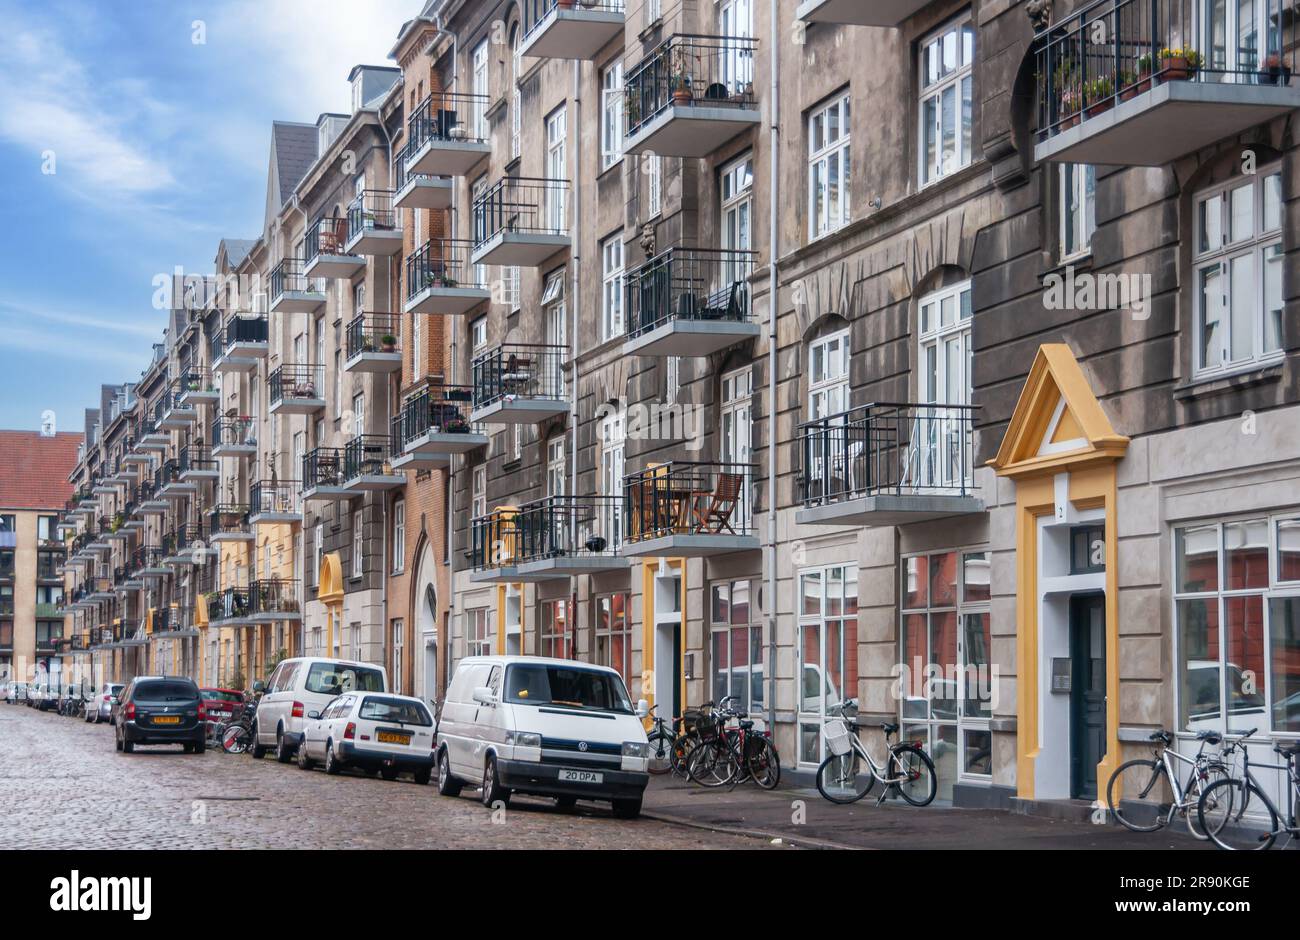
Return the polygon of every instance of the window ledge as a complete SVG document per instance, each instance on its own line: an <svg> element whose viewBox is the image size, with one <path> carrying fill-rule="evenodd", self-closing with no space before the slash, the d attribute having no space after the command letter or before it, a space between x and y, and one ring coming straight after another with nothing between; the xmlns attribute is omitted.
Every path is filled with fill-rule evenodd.
<svg viewBox="0 0 1300 940"><path fill-rule="evenodd" d="M1172 393L1176 401L1192 401L1200 398L1237 391L1273 383L1281 380L1284 367L1284 359L1262 365L1256 365L1230 373L1205 376L1175 387Z"/></svg>
<svg viewBox="0 0 1300 940"><path fill-rule="evenodd" d="M1094 260L1091 250L1063 258L1058 259L1051 263L1051 259L1048 255L1049 266L1044 269L1040 276L1044 278L1053 274L1063 275L1067 269L1071 268L1077 271L1091 271L1094 265Z"/></svg>

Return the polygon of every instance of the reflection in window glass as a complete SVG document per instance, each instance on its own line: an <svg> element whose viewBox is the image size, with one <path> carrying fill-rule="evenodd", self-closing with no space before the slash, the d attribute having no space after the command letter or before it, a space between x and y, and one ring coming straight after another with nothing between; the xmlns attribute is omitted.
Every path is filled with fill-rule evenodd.
<svg viewBox="0 0 1300 940"><path fill-rule="evenodd" d="M1277 581L1282 582L1300 581L1300 519L1280 520L1277 525L1277 546L1278 550L1277 571Z"/></svg>
<svg viewBox="0 0 1300 940"><path fill-rule="evenodd" d="M1269 582L1268 559L1268 520L1260 519L1241 522L1227 523L1223 526L1226 590L1237 590L1267 587Z"/></svg>
<svg viewBox="0 0 1300 940"><path fill-rule="evenodd" d="M1175 538L1177 555L1178 577L1176 588L1180 593L1197 593L1218 590L1218 534L1216 525L1183 528L1176 531Z"/></svg>
<svg viewBox="0 0 1300 940"><path fill-rule="evenodd" d="M1269 683L1272 695L1272 728L1277 732L1300 733L1300 597L1277 597L1271 600L1269 613L1271 652Z"/></svg>

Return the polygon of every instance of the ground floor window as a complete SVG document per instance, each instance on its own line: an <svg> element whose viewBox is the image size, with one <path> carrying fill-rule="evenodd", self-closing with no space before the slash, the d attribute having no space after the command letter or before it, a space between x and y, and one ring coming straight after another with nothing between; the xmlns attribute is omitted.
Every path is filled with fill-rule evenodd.
<svg viewBox="0 0 1300 940"><path fill-rule="evenodd" d="M765 681L761 622L758 622L758 605L751 603L756 587L749 579L712 584L710 591L710 664L710 698L717 703L731 694L740 698L739 709L753 714L763 710Z"/></svg>
<svg viewBox="0 0 1300 940"><path fill-rule="evenodd" d="M817 766L824 757L822 729L828 708L858 695L858 653L857 630L858 593L856 564L803 570L799 573L798 596L798 647L799 655L798 692L798 763Z"/></svg>
<svg viewBox="0 0 1300 940"><path fill-rule="evenodd" d="M540 603L539 618L539 656L564 659L573 658L573 627L570 615L570 605L568 599L545 600Z"/></svg>
<svg viewBox="0 0 1300 940"><path fill-rule="evenodd" d="M467 656L483 656L492 654L492 645L491 612L490 608L478 608L467 611L467 629L466 633L467 645Z"/></svg>
<svg viewBox="0 0 1300 940"><path fill-rule="evenodd" d="M395 693L402 694L404 690L403 680L404 624L402 618L396 618L391 621L390 635L391 667L390 682Z"/></svg>
<svg viewBox="0 0 1300 940"><path fill-rule="evenodd" d="M629 621L630 598L626 591L597 597L595 603L596 618L595 659L597 664L611 667L620 673L626 683L631 689L631 629Z"/></svg>

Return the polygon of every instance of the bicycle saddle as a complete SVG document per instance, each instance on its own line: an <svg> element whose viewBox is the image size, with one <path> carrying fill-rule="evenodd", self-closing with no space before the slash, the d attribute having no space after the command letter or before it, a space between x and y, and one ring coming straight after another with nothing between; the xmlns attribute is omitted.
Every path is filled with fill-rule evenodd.
<svg viewBox="0 0 1300 940"><path fill-rule="evenodd" d="M880 725L881 730L887 735L895 733L899 730L899 726L895 723L883 722Z"/></svg>
<svg viewBox="0 0 1300 940"><path fill-rule="evenodd" d="M1149 740L1154 742L1159 741L1169 745L1172 742L1173 738L1169 732L1162 730L1151 733Z"/></svg>
<svg viewBox="0 0 1300 940"><path fill-rule="evenodd" d="M1223 740L1222 736L1219 732L1207 730L1204 730L1197 733L1197 740L1205 741L1213 745L1217 745Z"/></svg>
<svg viewBox="0 0 1300 940"><path fill-rule="evenodd" d="M1274 749L1279 755L1290 757L1300 755L1300 743L1294 743L1288 746L1277 744Z"/></svg>
<svg viewBox="0 0 1300 940"><path fill-rule="evenodd" d="M739 727L745 730L753 729L754 724L753 720L739 720Z"/></svg>

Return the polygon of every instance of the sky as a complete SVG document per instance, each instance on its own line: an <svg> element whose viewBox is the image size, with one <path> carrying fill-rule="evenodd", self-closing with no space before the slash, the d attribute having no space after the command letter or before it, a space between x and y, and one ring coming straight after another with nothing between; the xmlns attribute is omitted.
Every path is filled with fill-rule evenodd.
<svg viewBox="0 0 1300 940"><path fill-rule="evenodd" d="M180 266L188 273L211 273L220 238L255 238L261 233L272 119L314 122L322 111L350 111L349 71L356 64L394 65L387 57L402 23L419 14L422 0L0 0L0 346L0 428L39 429L43 411L53 410L59 431L83 429L85 408L97 406L100 385L138 380L164 330L167 312L153 308L154 278Z"/></svg>

